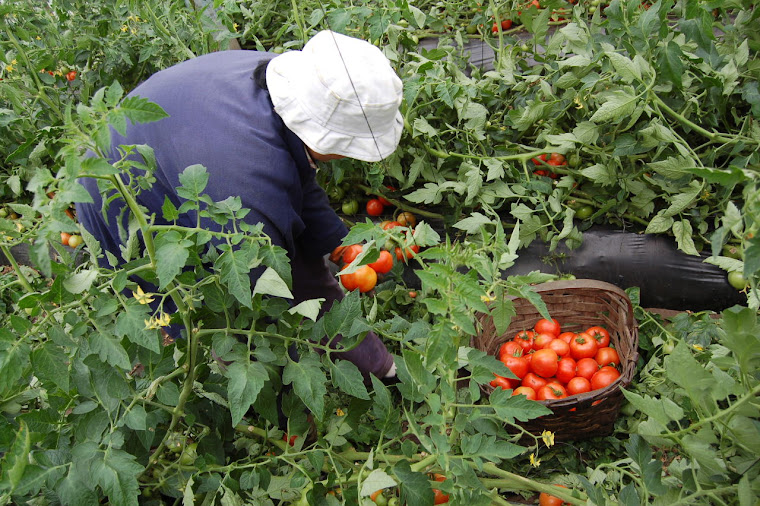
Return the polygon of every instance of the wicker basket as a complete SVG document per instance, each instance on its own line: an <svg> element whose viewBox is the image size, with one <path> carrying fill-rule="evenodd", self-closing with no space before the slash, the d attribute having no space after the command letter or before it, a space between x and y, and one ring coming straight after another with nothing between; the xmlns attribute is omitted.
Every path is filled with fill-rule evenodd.
<svg viewBox="0 0 760 506"><path fill-rule="evenodd" d="M561 323L563 332L570 331L580 332L593 325L601 325L609 331L611 346L615 347L621 360L621 376L613 383L605 388L557 400L539 401L552 410L553 414L521 423L522 427L536 435L547 429L555 433L555 440L576 440L611 434L623 397L620 388L629 385L633 378L638 358L638 327L633 315L633 308L627 295L620 288L605 282L584 279L580 280L549 282L535 286L534 291L540 295L552 316ZM516 313L505 333L498 335L490 316L482 315L479 319L481 329L473 341L473 346L495 356L501 344L513 338L518 331L531 329L542 317L534 306L526 299L511 297L515 305ZM489 395L494 388L486 384L480 388Z"/></svg>

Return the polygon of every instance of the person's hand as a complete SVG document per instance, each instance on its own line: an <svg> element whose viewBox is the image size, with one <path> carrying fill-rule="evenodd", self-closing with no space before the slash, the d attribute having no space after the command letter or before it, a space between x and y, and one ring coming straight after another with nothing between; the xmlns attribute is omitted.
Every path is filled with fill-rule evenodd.
<svg viewBox="0 0 760 506"><path fill-rule="evenodd" d="M387 373L383 376L384 380L386 378L395 378L396 376L396 365L394 361L391 366Z"/></svg>
<svg viewBox="0 0 760 506"><path fill-rule="evenodd" d="M338 265L343 255L346 246L337 246L332 252L329 257L329 260L335 264Z"/></svg>

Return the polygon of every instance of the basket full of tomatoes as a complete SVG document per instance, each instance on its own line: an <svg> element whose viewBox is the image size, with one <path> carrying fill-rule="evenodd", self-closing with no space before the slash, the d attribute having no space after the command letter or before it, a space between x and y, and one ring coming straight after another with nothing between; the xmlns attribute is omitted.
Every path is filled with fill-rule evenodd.
<svg viewBox="0 0 760 506"><path fill-rule="evenodd" d="M523 395L552 409L552 414L521 423L521 427L534 434L540 434L545 430L553 431L556 440L574 440L611 434L623 397L621 388L628 386L633 378L638 358L638 329L630 300L623 290L606 282L580 279L545 283L535 286L534 290L543 300L552 318L545 318L528 299L512 298L516 313L505 332L499 335L490 316L486 313L479 318L480 330L472 343L475 347L499 358L516 377L497 376L488 384L481 385L481 389L489 395L496 387L512 391L512 395Z"/></svg>

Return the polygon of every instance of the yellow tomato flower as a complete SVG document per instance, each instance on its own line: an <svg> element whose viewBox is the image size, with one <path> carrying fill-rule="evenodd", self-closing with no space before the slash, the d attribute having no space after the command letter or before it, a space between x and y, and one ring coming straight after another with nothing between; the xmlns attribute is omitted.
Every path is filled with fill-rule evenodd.
<svg viewBox="0 0 760 506"><path fill-rule="evenodd" d="M336 413L337 416L341 417L345 415L345 413L341 408L337 408Z"/></svg>
<svg viewBox="0 0 760 506"><path fill-rule="evenodd" d="M133 297L141 304L147 304L152 303L154 299L150 293L147 294L143 292L142 288L139 285L137 288L137 292L133 292Z"/></svg>
<svg viewBox="0 0 760 506"><path fill-rule="evenodd" d="M5 70L8 72L12 72L14 71L14 67L10 64L9 64L5 66Z"/></svg>
<svg viewBox="0 0 760 506"><path fill-rule="evenodd" d="M160 326L167 326L169 325L171 320L171 316L168 314L161 312L159 317L157 318L156 319L156 323Z"/></svg>
<svg viewBox="0 0 760 506"><path fill-rule="evenodd" d="M702 346L694 344L695 345L692 345L694 349L701 352L702 351L704 351L704 348Z"/></svg>
<svg viewBox="0 0 760 506"><path fill-rule="evenodd" d="M554 442L555 436L553 432L546 430L544 430L541 435L541 437L544 443L547 447L550 447L554 445Z"/></svg>
<svg viewBox="0 0 760 506"><path fill-rule="evenodd" d="M236 23L233 23L233 28L236 33L238 30L238 26L240 26Z"/></svg>
<svg viewBox="0 0 760 506"><path fill-rule="evenodd" d="M128 29L127 25L122 25L121 30L123 32L127 32L128 30Z"/></svg>
<svg viewBox="0 0 760 506"><path fill-rule="evenodd" d="M530 463L533 467L537 467L536 468L540 466L540 459L536 458L536 456L533 452L530 456Z"/></svg>

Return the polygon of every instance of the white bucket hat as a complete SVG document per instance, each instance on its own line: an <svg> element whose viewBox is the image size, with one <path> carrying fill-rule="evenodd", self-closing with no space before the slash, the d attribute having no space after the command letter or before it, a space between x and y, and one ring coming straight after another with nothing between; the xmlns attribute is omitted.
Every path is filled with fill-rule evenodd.
<svg viewBox="0 0 760 506"><path fill-rule="evenodd" d="M370 162L382 160L394 152L399 142L403 127L403 119L399 110L402 98L402 82L380 49L366 41L329 31L321 31L307 42L301 51L289 51L273 58L267 67L266 80L274 108L289 129L295 133L309 148L320 154L335 154Z"/></svg>

